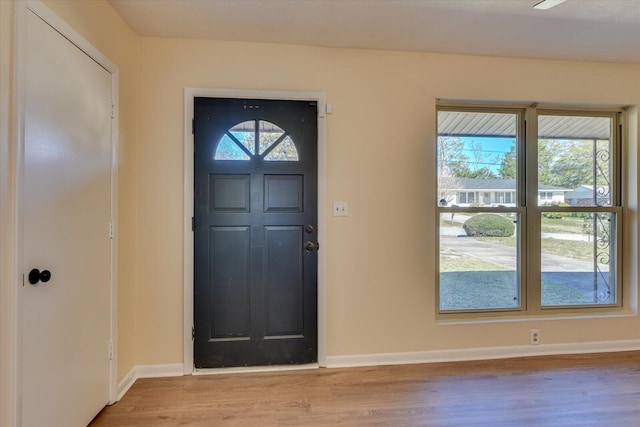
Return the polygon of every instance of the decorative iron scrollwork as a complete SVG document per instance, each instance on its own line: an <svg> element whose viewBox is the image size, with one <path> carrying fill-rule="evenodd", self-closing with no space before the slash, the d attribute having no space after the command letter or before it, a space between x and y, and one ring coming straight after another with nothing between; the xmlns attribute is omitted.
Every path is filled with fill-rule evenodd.
<svg viewBox="0 0 640 427"><path fill-rule="evenodd" d="M610 174L609 176L610 167L611 153L609 148L609 144L607 144L606 148L597 149L597 142L594 140L594 192L595 204L598 206L611 206Z"/></svg>
<svg viewBox="0 0 640 427"><path fill-rule="evenodd" d="M609 303L611 298L610 277L609 273L611 257L610 252L611 245L610 224L610 214L606 213L594 213L593 229L594 241L594 296L596 299L595 303Z"/></svg>

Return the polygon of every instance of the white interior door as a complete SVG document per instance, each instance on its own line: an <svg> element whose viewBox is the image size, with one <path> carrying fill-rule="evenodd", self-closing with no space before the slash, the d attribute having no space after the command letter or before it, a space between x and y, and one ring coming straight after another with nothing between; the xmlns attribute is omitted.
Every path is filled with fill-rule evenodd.
<svg viewBox="0 0 640 427"><path fill-rule="evenodd" d="M21 205L24 284L21 289L21 417L23 426L84 426L109 402L111 318L111 243L109 232L111 217L111 142L112 75L32 12L28 10L25 19L23 94L24 130L24 162ZM48 282L29 283L29 276L32 269L47 270L52 274Z"/></svg>

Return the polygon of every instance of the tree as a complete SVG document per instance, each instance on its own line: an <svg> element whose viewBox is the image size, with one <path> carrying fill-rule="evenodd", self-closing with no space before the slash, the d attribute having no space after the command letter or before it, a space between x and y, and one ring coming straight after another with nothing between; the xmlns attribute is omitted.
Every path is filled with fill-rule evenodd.
<svg viewBox="0 0 640 427"><path fill-rule="evenodd" d="M495 172L485 165L482 145L476 141L464 142L461 138L455 137L438 137L438 169L439 177L475 178L494 179L498 177ZM472 160L464 151L472 151Z"/></svg>
<svg viewBox="0 0 640 427"><path fill-rule="evenodd" d="M438 137L438 175L441 177L453 177L457 176L456 173L468 168L468 158L464 152L464 147L465 145L461 138L453 137Z"/></svg>
<svg viewBox="0 0 640 427"><path fill-rule="evenodd" d="M468 159L464 152L464 143L460 138L452 137L438 137L437 142L438 187L438 200L441 205L445 205L455 198L455 189L459 187L456 182L458 174L462 171L465 166Z"/></svg>
<svg viewBox="0 0 640 427"><path fill-rule="evenodd" d="M481 166L487 164L485 161L482 144L476 141L472 141L467 143L463 143L463 147L468 146L470 147L466 151L472 151L472 159L463 153L462 161L456 163L452 169L454 176L461 178L497 179L496 173L486 166Z"/></svg>
<svg viewBox="0 0 640 427"><path fill-rule="evenodd" d="M482 144L474 141L466 142L458 137L438 136L438 177L439 189L438 200L443 204L450 202L455 197L455 190L461 186L456 182L459 178L495 179L499 177L494 171L485 165ZM469 151L472 151L472 159L465 153Z"/></svg>
<svg viewBox="0 0 640 427"><path fill-rule="evenodd" d="M541 184L551 185L571 189L584 185L609 185L609 141L596 141L594 150L594 140L565 140L541 139L538 144L538 179ZM594 183L594 169L596 174Z"/></svg>
<svg viewBox="0 0 640 427"><path fill-rule="evenodd" d="M490 179L495 179L499 177L491 170L487 167L475 168L477 169L471 169L467 166L468 167L463 167L455 170L455 176L461 178L467 178Z"/></svg>
<svg viewBox="0 0 640 427"><path fill-rule="evenodd" d="M608 151L609 141L597 141L595 154L594 158L594 140L568 140L540 139L538 143L538 180L540 184L562 187L569 189L577 188L581 185L594 185L594 166L596 170L596 185L608 185L609 179L609 162ZM499 176L504 179L515 179L517 172L517 156L515 146L510 151L504 154L498 172Z"/></svg>
<svg viewBox="0 0 640 427"><path fill-rule="evenodd" d="M510 151L504 154L498 172L499 176L504 179L516 179L517 175L517 159L516 148L514 144L510 150Z"/></svg>

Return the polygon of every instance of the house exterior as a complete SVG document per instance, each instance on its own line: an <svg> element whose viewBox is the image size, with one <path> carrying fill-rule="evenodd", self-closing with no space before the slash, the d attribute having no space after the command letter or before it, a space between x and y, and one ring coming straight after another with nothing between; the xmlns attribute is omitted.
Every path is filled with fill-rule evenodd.
<svg viewBox="0 0 640 427"><path fill-rule="evenodd" d="M595 188L595 191L593 185L581 185L581 186L565 194L565 202L572 206L584 206L605 205L609 204L610 191L609 186L600 186Z"/></svg>
<svg viewBox="0 0 640 427"><path fill-rule="evenodd" d="M453 205L465 207L474 206L487 206L491 207L504 206L514 207L516 203L516 181L513 179L492 179L470 178L445 177L440 179L440 205L445 205L449 206ZM540 184L538 190L538 205L565 203L565 193L570 189Z"/></svg>

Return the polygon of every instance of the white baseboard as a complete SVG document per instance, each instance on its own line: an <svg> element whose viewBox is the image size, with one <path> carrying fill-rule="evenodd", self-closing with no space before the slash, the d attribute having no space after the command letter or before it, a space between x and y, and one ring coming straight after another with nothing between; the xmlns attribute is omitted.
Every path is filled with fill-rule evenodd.
<svg viewBox="0 0 640 427"><path fill-rule="evenodd" d="M424 351L420 352L390 353L384 353L361 355L337 356L326 356L327 368L406 364L428 363L462 361L500 359L518 357L550 355L632 351L640 350L640 340L626 340L622 341L614 341L579 343L517 346L480 348Z"/></svg>
<svg viewBox="0 0 640 427"><path fill-rule="evenodd" d="M184 375L183 370L183 364L179 364L142 365L134 366L126 376L118 383L117 390L117 400L121 399L131 387L137 379L142 378L172 377Z"/></svg>
<svg viewBox="0 0 640 427"><path fill-rule="evenodd" d="M635 351L640 350L640 340L626 340L622 341L610 341L579 343L534 345L480 348L394 353L386 353L340 356L327 356L325 367L329 368L428 363L512 358L517 357L570 354L602 353L606 352ZM140 365L133 367L129 373L119 382L117 392L117 400L120 400L135 382L139 378L184 376L184 367L182 363L177 364L147 365ZM230 373L251 371L251 369L244 368L240 370L231 369L220 371L214 370L218 373ZM194 372L194 374L211 374L212 369L205 372ZM265 368L254 368L255 372Z"/></svg>
<svg viewBox="0 0 640 427"><path fill-rule="evenodd" d="M120 400L126 393L131 387L137 379L136 372L136 367L134 366L129 372L117 385L117 391L116 402Z"/></svg>

